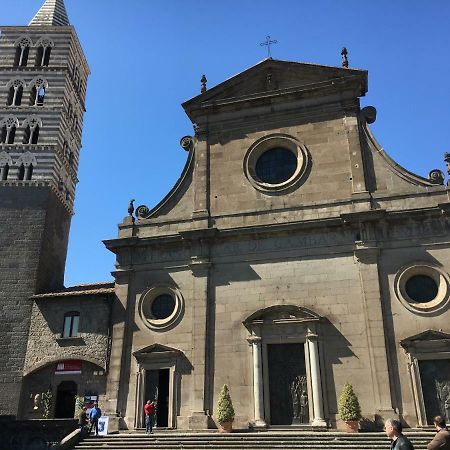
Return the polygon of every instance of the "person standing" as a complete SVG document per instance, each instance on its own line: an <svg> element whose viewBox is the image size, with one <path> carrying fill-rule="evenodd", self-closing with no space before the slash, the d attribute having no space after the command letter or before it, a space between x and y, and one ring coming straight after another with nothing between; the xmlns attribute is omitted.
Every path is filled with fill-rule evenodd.
<svg viewBox="0 0 450 450"><path fill-rule="evenodd" d="M427 450L450 450L450 434L446 426L445 419L441 416L436 416L433 420L434 425L437 431L435 436L431 442L427 446Z"/></svg>
<svg viewBox="0 0 450 450"><path fill-rule="evenodd" d="M98 422L102 414L102 412L100 408L99 407L97 402L94 402L94 407L90 410L89 415L90 424L89 433L91 433L93 427L95 426L95 435L98 436Z"/></svg>
<svg viewBox="0 0 450 450"><path fill-rule="evenodd" d="M78 416L78 421L81 432L84 433L88 422L86 410L87 409L84 405Z"/></svg>
<svg viewBox="0 0 450 450"><path fill-rule="evenodd" d="M155 405L154 401L152 401L148 400L144 406L145 420L146 430L146 434L152 434L153 432L153 423L155 412Z"/></svg>
<svg viewBox="0 0 450 450"><path fill-rule="evenodd" d="M388 419L385 423L384 429L388 437L392 440L390 448L392 450L415 450L412 444L407 437L402 434L402 427L401 423L397 420L393 419Z"/></svg>

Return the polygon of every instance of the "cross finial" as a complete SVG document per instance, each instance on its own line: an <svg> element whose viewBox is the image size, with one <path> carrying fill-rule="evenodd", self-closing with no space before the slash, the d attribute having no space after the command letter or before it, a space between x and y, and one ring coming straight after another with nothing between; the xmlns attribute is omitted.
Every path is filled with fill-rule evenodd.
<svg viewBox="0 0 450 450"><path fill-rule="evenodd" d="M342 61L342 66L346 68L348 68L349 62L347 57L348 53L348 52L346 48L347 47L343 47L341 51Z"/></svg>
<svg viewBox="0 0 450 450"><path fill-rule="evenodd" d="M271 44L276 44L277 42L277 40L271 40L271 38L269 34L267 37L266 35L266 42L260 43L260 46L267 46L268 54L268 58L271 58L271 47L270 49Z"/></svg>
<svg viewBox="0 0 450 450"><path fill-rule="evenodd" d="M202 75L202 77L200 81L201 81L201 93L202 93L206 92L207 88L206 86L207 80L205 75Z"/></svg>

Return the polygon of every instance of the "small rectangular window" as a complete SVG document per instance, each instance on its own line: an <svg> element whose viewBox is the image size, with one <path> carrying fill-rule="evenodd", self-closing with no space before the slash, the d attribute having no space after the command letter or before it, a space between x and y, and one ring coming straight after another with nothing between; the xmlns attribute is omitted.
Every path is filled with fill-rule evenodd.
<svg viewBox="0 0 450 450"><path fill-rule="evenodd" d="M79 316L78 312L73 314L66 314L64 318L64 322L63 331L62 337L75 337L78 335L79 325Z"/></svg>

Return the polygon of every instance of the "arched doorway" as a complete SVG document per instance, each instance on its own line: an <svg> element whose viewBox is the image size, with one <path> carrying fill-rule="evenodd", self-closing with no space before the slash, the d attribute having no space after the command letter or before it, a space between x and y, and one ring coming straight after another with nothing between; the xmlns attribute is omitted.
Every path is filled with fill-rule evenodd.
<svg viewBox="0 0 450 450"><path fill-rule="evenodd" d="M63 381L58 385L55 406L55 418L73 418L75 410L75 397L77 394L77 384L73 381Z"/></svg>

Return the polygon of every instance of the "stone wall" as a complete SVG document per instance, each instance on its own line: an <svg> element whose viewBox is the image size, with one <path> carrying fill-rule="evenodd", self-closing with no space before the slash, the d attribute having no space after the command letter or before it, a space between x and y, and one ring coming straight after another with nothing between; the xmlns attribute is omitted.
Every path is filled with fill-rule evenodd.
<svg viewBox="0 0 450 450"><path fill-rule="evenodd" d="M67 359L78 359L92 362L106 371L108 361L110 334L110 310L111 298L107 296L80 296L78 297L58 297L37 299L33 302L26 360L24 372L28 374L50 363ZM77 337L71 338L62 338L64 314L75 311L80 313L79 332Z"/></svg>
<svg viewBox="0 0 450 450"><path fill-rule="evenodd" d="M35 186L9 187L3 186L0 190L0 299L1 303L0 354L0 373L3 387L0 391L0 413L17 413L21 380L23 372L32 302L29 297L37 291L39 285L41 289L53 287L58 283L62 285L64 264L66 256L66 246L53 247L51 234L55 233L56 242L63 243L67 239L69 222L67 213L56 214L58 218L54 216L51 222L58 222L56 230L48 229L49 221L46 209L57 200L49 188ZM39 265L47 274L40 284L37 271ZM49 240L46 246L42 246L44 236ZM43 258L49 258L41 264Z"/></svg>

